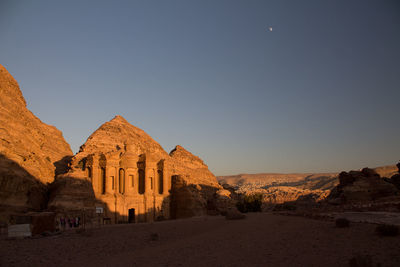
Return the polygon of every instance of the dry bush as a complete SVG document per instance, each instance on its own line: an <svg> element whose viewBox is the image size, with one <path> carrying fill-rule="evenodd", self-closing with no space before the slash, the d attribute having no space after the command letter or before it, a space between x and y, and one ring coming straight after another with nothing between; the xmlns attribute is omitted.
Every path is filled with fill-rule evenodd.
<svg viewBox="0 0 400 267"><path fill-rule="evenodd" d="M335 223L336 227L341 228L349 227L350 225L350 221L348 219L344 218L337 218L335 221Z"/></svg>
<svg viewBox="0 0 400 267"><path fill-rule="evenodd" d="M245 195L241 197L241 199L237 202L236 206L239 211L243 213L252 212L260 212L262 211L261 206L262 208L263 194L259 193L255 193L253 194Z"/></svg>
<svg viewBox="0 0 400 267"><path fill-rule="evenodd" d="M399 227L395 225L383 224L379 225L378 225L375 230L380 236L397 236L399 233Z"/></svg>

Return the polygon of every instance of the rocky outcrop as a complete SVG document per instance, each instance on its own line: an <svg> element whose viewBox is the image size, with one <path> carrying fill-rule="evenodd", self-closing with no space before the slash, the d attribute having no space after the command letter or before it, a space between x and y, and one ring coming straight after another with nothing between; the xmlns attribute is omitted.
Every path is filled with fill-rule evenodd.
<svg viewBox="0 0 400 267"><path fill-rule="evenodd" d="M187 218L195 216L201 216L207 214L207 197L203 194L202 189L199 185L191 184L187 184L186 181L188 179L184 179L180 176L175 176L172 182L171 193L171 213L170 217L173 219L182 218Z"/></svg>
<svg viewBox="0 0 400 267"><path fill-rule="evenodd" d="M197 184L201 186L208 186L212 187L221 188L216 178L209 170L206 164L198 157L186 150L181 146L177 145L169 154L172 159L172 163L176 174L181 175L187 184Z"/></svg>
<svg viewBox="0 0 400 267"><path fill-rule="evenodd" d="M201 159L178 145L169 153L173 168L177 178L172 180L172 188L171 192L173 212L172 216L176 218L190 217L194 216L205 215L210 208L210 203L212 203L212 209L219 213L227 207L223 206L223 198L217 192L223 188L218 183L215 176L210 172L208 168Z"/></svg>
<svg viewBox="0 0 400 267"><path fill-rule="evenodd" d="M0 143L0 153L18 164L41 182L44 183L51 183L54 179L57 165L67 157L73 154L68 144L64 139L61 132L53 126L48 125L42 122L27 109L25 99L24 99L17 83L4 67L0 65Z"/></svg>
<svg viewBox="0 0 400 267"><path fill-rule="evenodd" d="M62 174L57 177L55 181L50 185L49 190L49 199L47 208L50 210L54 210L60 212L65 210L67 211L91 209L95 206L95 196L92 187L91 183L85 179L81 179L80 177L75 177L70 174Z"/></svg>
<svg viewBox="0 0 400 267"><path fill-rule="evenodd" d="M61 132L54 127L46 124L41 121L27 109L25 100L17 83L4 67L0 65L0 183L0 204L3 214L7 211L32 209L37 210L45 206L46 188L46 183L51 183L54 179L55 175L64 171L68 158L72 156L72 152L69 146L64 139Z"/></svg>
<svg viewBox="0 0 400 267"><path fill-rule="evenodd" d="M390 180L391 183L394 184L400 191L400 162L396 165L397 169L397 173L392 176Z"/></svg>
<svg viewBox="0 0 400 267"><path fill-rule="evenodd" d="M380 177L385 177L389 178L397 173L397 169L396 165L389 165L385 166L382 166L374 168L373 169L376 173L380 175Z"/></svg>
<svg viewBox="0 0 400 267"><path fill-rule="evenodd" d="M103 153L103 154L115 151L122 151L124 148L127 142L130 144L135 154L153 154L155 157L166 158L168 155L161 146L144 131L132 125L121 116L117 115L111 120L100 126L87 140L80 148L79 153L74 157L75 161L79 160L89 154Z"/></svg>
<svg viewBox="0 0 400 267"><path fill-rule="evenodd" d="M286 202L290 202L298 200L303 198L306 196L313 196L317 202L324 199L329 195L329 191L325 190L311 190L305 189L305 190L294 187L287 187L281 186L283 187L273 187L269 188L263 192L264 197L263 202L268 205L269 204L280 204Z"/></svg>
<svg viewBox="0 0 400 267"><path fill-rule="evenodd" d="M216 177L221 184L227 184L230 186L235 188L237 192L248 194L263 189L282 187L290 187L297 188L301 190L330 190L338 184L337 177L338 173L291 173L287 174L271 173L262 173L258 174L242 174L231 176L222 176Z"/></svg>
<svg viewBox="0 0 400 267"><path fill-rule="evenodd" d="M0 221L8 221L10 214L18 212L25 212L31 210L37 211L46 207L46 186L28 172L17 163L9 159L3 155L0 155Z"/></svg>
<svg viewBox="0 0 400 267"><path fill-rule="evenodd" d="M236 193L247 195L258 194L262 194L263 210L270 210L284 203L294 203L303 206L305 202L314 204L326 198L332 188L333 188L338 184L337 173L295 173L289 174L267 173L262 173L258 174L243 174L232 176L222 176L217 178L223 184L224 188L234 188Z"/></svg>
<svg viewBox="0 0 400 267"><path fill-rule="evenodd" d="M328 202L333 203L342 204L356 202L370 202L390 198L399 198L399 190L391 183L381 177L374 169L365 168L360 171L341 172L339 175L339 185L333 189L328 197Z"/></svg>

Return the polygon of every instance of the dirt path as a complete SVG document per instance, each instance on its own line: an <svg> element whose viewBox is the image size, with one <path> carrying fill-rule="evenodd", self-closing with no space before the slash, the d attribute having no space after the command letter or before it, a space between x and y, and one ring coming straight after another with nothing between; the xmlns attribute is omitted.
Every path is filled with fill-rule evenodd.
<svg viewBox="0 0 400 267"><path fill-rule="evenodd" d="M206 217L184 220L160 222L151 224L121 225L110 226L99 229L92 229L81 234L71 233L55 236L35 239L13 240L0 239L0 266L191 266L347 266L349 259L357 255L370 255L374 262L378 262L385 266L400 266L400 237L379 237L374 232L375 225L367 224L352 224L350 228L335 228L333 222L308 219L300 217L283 216L264 213L250 214L245 220L228 221L221 217Z"/></svg>

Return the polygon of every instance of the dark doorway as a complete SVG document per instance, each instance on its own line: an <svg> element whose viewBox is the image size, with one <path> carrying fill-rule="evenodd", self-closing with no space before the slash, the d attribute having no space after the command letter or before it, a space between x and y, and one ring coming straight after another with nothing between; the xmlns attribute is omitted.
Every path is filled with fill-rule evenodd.
<svg viewBox="0 0 400 267"><path fill-rule="evenodd" d="M133 208L129 209L129 215L128 222L131 223L135 223L135 210L136 209Z"/></svg>

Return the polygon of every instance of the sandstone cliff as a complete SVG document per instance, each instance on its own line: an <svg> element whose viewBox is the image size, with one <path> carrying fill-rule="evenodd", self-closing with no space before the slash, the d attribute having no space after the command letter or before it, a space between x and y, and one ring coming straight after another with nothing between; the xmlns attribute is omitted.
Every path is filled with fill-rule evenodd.
<svg viewBox="0 0 400 267"><path fill-rule="evenodd" d="M183 148L183 147L178 145L169 154L172 159L174 169L177 174L182 175L187 184L195 184L214 187L221 188L216 178L209 170L207 166L199 157L195 156L191 153Z"/></svg>
<svg viewBox="0 0 400 267"><path fill-rule="evenodd" d="M121 116L117 115L111 120L100 126L87 140L80 148L79 152L75 157L76 160L92 153L105 153L122 150L124 148L126 141L130 143L134 149L136 154L152 153L161 158L167 158L168 155L161 146L146 133L142 130L132 125Z"/></svg>
<svg viewBox="0 0 400 267"><path fill-rule="evenodd" d="M0 199L1 207L3 212L17 209L21 210L30 209L39 209L45 206L46 184L52 182L56 174L64 171L63 166L64 168L67 158L73 155L69 146L64 139L61 132L54 127L46 124L41 121L27 109L25 100L17 83L4 67L0 65L0 183Z"/></svg>

